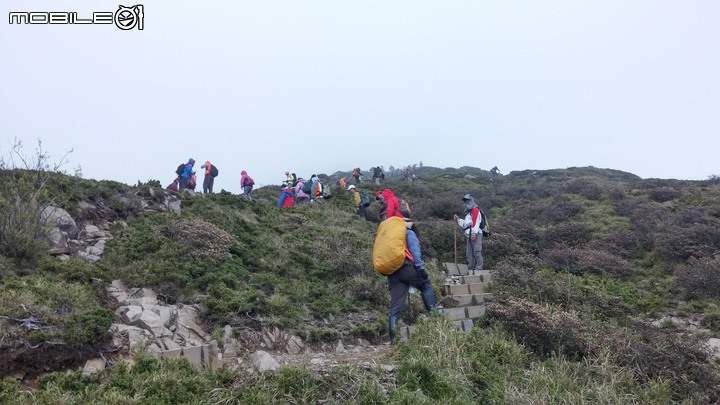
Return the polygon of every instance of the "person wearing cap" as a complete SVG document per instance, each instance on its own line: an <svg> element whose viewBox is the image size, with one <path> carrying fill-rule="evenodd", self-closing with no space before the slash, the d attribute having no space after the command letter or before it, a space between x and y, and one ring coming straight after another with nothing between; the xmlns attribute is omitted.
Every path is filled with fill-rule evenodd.
<svg viewBox="0 0 720 405"><path fill-rule="evenodd" d="M294 173L291 174L289 171L286 171L285 174L286 178L285 183L288 187L292 187L294 186L296 181L296 177Z"/></svg>
<svg viewBox="0 0 720 405"><path fill-rule="evenodd" d="M454 215L454 219L463 230L464 230L467 242L466 247L466 255L468 266L468 270L483 270L483 264L482 247L483 229L481 228L482 216L479 208L471 194L465 194L462 199L464 204L465 212L464 218L459 218L458 215Z"/></svg>
<svg viewBox="0 0 720 405"><path fill-rule="evenodd" d="M361 202L361 196L355 185L348 185L347 190L353 195L353 202L356 209L356 212L359 217L366 220L366 208Z"/></svg>
<svg viewBox="0 0 720 405"><path fill-rule="evenodd" d="M212 176L212 166L213 166L211 162L206 160L204 164L200 168L205 169L204 173L203 190L203 194L212 194L214 182L214 176Z"/></svg>
<svg viewBox="0 0 720 405"><path fill-rule="evenodd" d="M421 257L421 252L419 240L419 233L416 225L406 219L406 242L407 250L406 257L401 267L392 274L387 277L391 300L389 319L389 334L391 345L394 341L395 335L395 328L400 318L410 287L412 287L420 291L425 308L432 314L437 313L435 293Z"/></svg>

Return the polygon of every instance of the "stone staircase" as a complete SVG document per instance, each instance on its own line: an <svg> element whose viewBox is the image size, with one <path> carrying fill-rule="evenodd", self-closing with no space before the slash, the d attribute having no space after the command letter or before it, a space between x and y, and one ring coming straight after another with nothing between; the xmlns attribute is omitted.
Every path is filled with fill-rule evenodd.
<svg viewBox="0 0 720 405"><path fill-rule="evenodd" d="M482 316L486 309L486 302L492 301L492 295L489 291L491 283L491 275L489 270L469 271L466 264L443 263L448 275L444 287L446 295L442 301L444 307L442 311L445 316L451 319L457 328L467 333L474 327L474 321ZM409 340L416 326L402 326L399 331L402 338Z"/></svg>

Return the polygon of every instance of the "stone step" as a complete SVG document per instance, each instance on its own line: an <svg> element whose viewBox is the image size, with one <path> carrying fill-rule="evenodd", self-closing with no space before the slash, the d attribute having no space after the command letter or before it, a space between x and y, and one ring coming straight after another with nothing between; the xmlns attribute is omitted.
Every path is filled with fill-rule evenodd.
<svg viewBox="0 0 720 405"><path fill-rule="evenodd" d="M457 320L453 321L453 325L459 330L465 332L469 332L474 327L474 323L473 319L464 318ZM401 339L406 340L410 339L416 330L416 326L412 325L410 326L404 326L400 327L398 331Z"/></svg>
<svg viewBox="0 0 720 405"><path fill-rule="evenodd" d="M444 263L443 264L447 270L449 275L457 275L455 276L463 275L467 275L468 273L468 269L466 264Z"/></svg>
<svg viewBox="0 0 720 405"><path fill-rule="evenodd" d="M460 321L464 319L475 319L480 317L484 314L486 310L486 306L483 304L479 305L475 305L455 308L444 308L443 312L445 316L454 321Z"/></svg>
<svg viewBox="0 0 720 405"><path fill-rule="evenodd" d="M490 270L468 270L467 264L463 264L447 263L448 262L442 264L447 271L450 276L481 276L481 281L486 282L490 282Z"/></svg>
<svg viewBox="0 0 720 405"><path fill-rule="evenodd" d="M489 283L485 282L478 283L463 284L449 285L445 285L446 295L450 295L452 296L456 295L473 294L480 294L488 292L489 287Z"/></svg>
<svg viewBox="0 0 720 405"><path fill-rule="evenodd" d="M480 294L459 294L446 297L446 300L449 300L453 302L455 307L474 305L478 305L492 300L492 293L482 293Z"/></svg>

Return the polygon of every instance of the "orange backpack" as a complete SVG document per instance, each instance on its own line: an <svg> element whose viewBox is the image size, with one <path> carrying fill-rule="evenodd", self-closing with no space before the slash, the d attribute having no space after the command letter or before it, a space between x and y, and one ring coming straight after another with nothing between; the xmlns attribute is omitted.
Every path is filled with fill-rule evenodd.
<svg viewBox="0 0 720 405"><path fill-rule="evenodd" d="M412 257L407 249L406 234L406 223L402 218L396 217L390 217L382 222L378 228L373 250L373 265L376 271L384 275L391 275L402 266L406 257L412 261Z"/></svg>

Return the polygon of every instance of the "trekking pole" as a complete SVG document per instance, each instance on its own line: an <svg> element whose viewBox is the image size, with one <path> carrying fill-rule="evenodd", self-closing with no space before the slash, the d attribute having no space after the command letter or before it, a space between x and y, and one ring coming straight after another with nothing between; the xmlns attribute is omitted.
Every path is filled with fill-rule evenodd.
<svg viewBox="0 0 720 405"><path fill-rule="evenodd" d="M454 263L457 267L457 227L453 227L454 229Z"/></svg>

